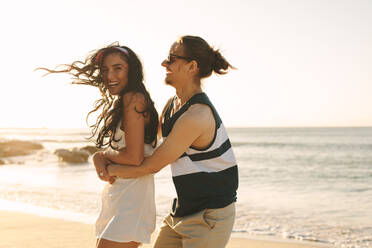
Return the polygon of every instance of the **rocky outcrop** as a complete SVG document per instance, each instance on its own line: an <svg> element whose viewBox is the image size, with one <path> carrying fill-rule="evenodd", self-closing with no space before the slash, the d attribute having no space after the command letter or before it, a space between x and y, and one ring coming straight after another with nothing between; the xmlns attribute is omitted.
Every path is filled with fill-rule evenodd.
<svg viewBox="0 0 372 248"><path fill-rule="evenodd" d="M62 162L71 163L83 163L87 162L88 158L90 154L88 151L80 148L74 148L72 149L56 149L54 153L58 156L60 161Z"/></svg>
<svg viewBox="0 0 372 248"><path fill-rule="evenodd" d="M94 146L86 146L79 149L84 150L88 152L89 152L90 156L91 155L100 150L100 149Z"/></svg>
<svg viewBox="0 0 372 248"><path fill-rule="evenodd" d="M8 141L0 142L0 157L6 157L21 156L28 155L32 153L37 150L43 149L44 147L40 144L27 141L11 140L13 141Z"/></svg>

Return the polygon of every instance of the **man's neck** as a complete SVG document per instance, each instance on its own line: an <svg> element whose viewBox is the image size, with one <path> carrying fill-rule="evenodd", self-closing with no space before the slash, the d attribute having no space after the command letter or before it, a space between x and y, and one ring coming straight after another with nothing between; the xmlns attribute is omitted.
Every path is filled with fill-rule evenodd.
<svg viewBox="0 0 372 248"><path fill-rule="evenodd" d="M177 97L180 102L181 106L182 105L188 101L192 96L198 93L201 93L202 91L200 84L198 85L191 83L182 88L176 89L176 93Z"/></svg>

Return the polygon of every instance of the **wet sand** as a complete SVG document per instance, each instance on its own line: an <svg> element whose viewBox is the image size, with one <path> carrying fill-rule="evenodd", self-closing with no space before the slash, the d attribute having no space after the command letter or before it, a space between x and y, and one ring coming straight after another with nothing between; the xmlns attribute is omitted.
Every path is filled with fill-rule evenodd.
<svg viewBox="0 0 372 248"><path fill-rule="evenodd" d="M78 222L74 222L28 214L16 212L0 211L0 248L58 248L90 248L95 247L94 226L89 224L85 224ZM309 242L294 242L283 240L266 240L261 238L257 239L253 238L231 238L227 248L304 248L331 247ZM146 244L142 247L148 248L152 247L151 244Z"/></svg>

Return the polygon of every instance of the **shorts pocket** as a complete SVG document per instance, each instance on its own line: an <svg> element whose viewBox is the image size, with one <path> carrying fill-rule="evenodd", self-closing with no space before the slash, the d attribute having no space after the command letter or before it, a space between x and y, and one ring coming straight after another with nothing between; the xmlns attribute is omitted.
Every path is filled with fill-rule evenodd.
<svg viewBox="0 0 372 248"><path fill-rule="evenodd" d="M215 228L218 223L223 223L231 221L234 221L235 217L235 204L233 203L223 208L211 209L205 209L203 213L203 219L206 224L212 229Z"/></svg>
<svg viewBox="0 0 372 248"><path fill-rule="evenodd" d="M217 216L214 215L214 209L207 209L205 210L204 211L204 212L202 216L205 223L210 229L212 229L214 228L216 224L218 219Z"/></svg>

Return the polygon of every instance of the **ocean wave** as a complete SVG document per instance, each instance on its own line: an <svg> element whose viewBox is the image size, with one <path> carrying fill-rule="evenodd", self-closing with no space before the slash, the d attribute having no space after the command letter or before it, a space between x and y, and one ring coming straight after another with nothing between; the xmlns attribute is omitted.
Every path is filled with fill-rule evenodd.
<svg viewBox="0 0 372 248"><path fill-rule="evenodd" d="M39 140L34 140L36 141L44 143L92 143L93 141L89 139L37 139Z"/></svg>
<svg viewBox="0 0 372 248"><path fill-rule="evenodd" d="M324 148L333 149L351 149L368 150L372 150L372 144L356 143L293 143L271 142L234 142L233 140L232 145L234 147L258 147L263 148L261 147L268 148L316 148L320 149Z"/></svg>
<svg viewBox="0 0 372 248"><path fill-rule="evenodd" d="M23 129L12 128L8 129L0 128L0 135L3 136L13 135L28 136L74 136L78 135L83 136L90 136L91 134L89 130L85 129L73 129L75 128L67 129L31 129L33 128L29 129L21 128Z"/></svg>
<svg viewBox="0 0 372 248"><path fill-rule="evenodd" d="M68 137L64 139L59 137L47 138L42 137L38 138L34 137L19 137L13 138L9 137L7 138L1 137L0 140L0 142L23 142L42 143L94 143L94 140L88 138L76 137Z"/></svg>

